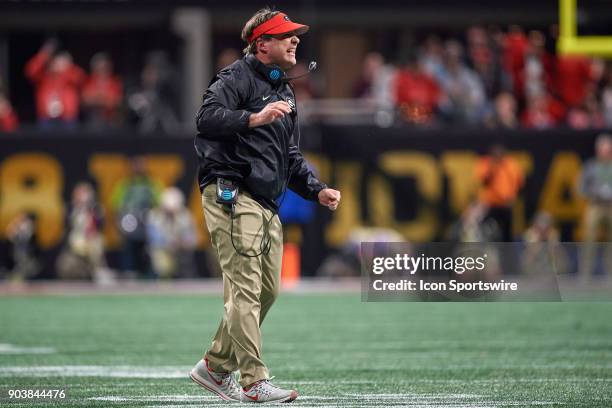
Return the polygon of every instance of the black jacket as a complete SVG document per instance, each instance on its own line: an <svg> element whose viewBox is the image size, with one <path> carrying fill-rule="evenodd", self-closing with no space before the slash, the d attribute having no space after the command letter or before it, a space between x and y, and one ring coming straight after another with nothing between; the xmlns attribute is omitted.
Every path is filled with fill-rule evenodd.
<svg viewBox="0 0 612 408"><path fill-rule="evenodd" d="M297 135L295 97L289 83L283 82L275 85L267 79L268 68L253 55L248 55L219 72L206 91L196 119L198 133L195 139L195 146L199 161L199 180L200 190L220 177L238 181L261 204L275 211L279 208L276 201L288 187L307 199L316 201L318 192L327 186L317 179L296 145L294 131ZM260 111L270 102L285 100L293 109L292 113L267 125L249 128L249 116Z"/></svg>

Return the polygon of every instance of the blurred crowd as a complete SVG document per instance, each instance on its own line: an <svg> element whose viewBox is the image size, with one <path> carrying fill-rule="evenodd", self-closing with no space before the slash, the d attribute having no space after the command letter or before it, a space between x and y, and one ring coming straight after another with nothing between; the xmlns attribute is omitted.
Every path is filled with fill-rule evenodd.
<svg viewBox="0 0 612 408"><path fill-rule="evenodd" d="M372 100L381 109L394 109L403 122L420 126L454 125L458 124L510 129L519 127L537 129L565 126L576 129L612 127L612 62L576 55L556 55L555 48L557 35L555 25L547 33L537 30L526 31L521 26L511 26L506 30L497 27L471 26L461 38L442 38L433 34L402 49L387 62L380 51L369 52L363 59L360 78L353 84L350 98ZM123 79L114 70L111 55L102 52L96 53L91 59L88 73L74 62L69 52L61 48L57 40L49 38L24 67L24 73L34 87L37 122L41 129L60 128L73 129L77 124L96 129L133 125L143 132L158 131L169 133L178 126L178 79L175 68L165 52L157 51L149 53L141 72L139 83L126 89ZM14 131L19 125L19 120L0 82L0 131ZM294 82L297 98L302 102L325 95L310 76ZM215 69L220 70L242 56L237 50L228 47L217 55ZM301 62L290 73L297 76L307 72L307 67Z"/></svg>
<svg viewBox="0 0 612 408"><path fill-rule="evenodd" d="M24 74L33 85L37 127L42 130L73 130L80 126L90 129L104 130L121 127L130 124L145 132L160 130L168 133L176 129L179 123L177 110L177 80L174 68L170 62L166 53L162 51L155 51L148 54L138 84L126 89L123 80L114 70L113 60L109 54L102 52L95 53L91 58L88 72L74 62L69 51L61 48L58 40L52 38L45 41L39 51L24 65ZM19 116L13 107L7 96L7 91L0 81L0 131L13 131L19 127Z"/></svg>
<svg viewBox="0 0 612 408"><path fill-rule="evenodd" d="M442 39L435 35L428 36L422 44L417 44L409 51L401 52L397 62L387 64L380 53L372 52L364 59L361 78L354 86L353 96L359 98L372 98L381 106L395 106L404 121L416 125L458 124L484 126L492 128L522 128L543 129L559 126L566 126L577 129L611 127L612 123L612 65L600 59L581 56L555 55L555 35L546 36L543 31L533 30L526 32L519 26L512 26L506 31L493 27L471 26L466 32L464 39Z"/></svg>

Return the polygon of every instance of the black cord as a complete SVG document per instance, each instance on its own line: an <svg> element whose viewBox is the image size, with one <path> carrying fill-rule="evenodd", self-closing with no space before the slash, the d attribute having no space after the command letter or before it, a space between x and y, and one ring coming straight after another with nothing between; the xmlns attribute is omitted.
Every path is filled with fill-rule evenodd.
<svg viewBox="0 0 612 408"><path fill-rule="evenodd" d="M261 256L263 254L268 254L271 249L272 244L270 235L269 226L276 214L268 219L265 218L265 215L262 211L262 216L263 220L262 225L260 229L263 229L262 240L261 238L259 252L253 255L243 252L236 247L234 240L234 219L235 217L234 206L232 205L230 216L231 221L230 224L230 238L233 246L236 252L240 255L246 257L253 258Z"/></svg>

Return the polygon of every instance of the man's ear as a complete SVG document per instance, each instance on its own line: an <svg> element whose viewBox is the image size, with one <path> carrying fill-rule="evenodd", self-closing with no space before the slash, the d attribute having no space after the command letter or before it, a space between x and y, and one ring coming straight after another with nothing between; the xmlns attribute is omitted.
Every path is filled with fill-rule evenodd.
<svg viewBox="0 0 612 408"><path fill-rule="evenodd" d="M266 41L260 37L256 40L256 47L258 51L264 54L266 54L268 50L267 43L267 41Z"/></svg>

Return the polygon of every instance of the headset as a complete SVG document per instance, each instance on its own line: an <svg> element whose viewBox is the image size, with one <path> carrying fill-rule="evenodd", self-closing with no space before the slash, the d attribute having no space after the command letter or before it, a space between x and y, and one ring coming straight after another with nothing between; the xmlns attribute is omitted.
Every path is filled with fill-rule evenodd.
<svg viewBox="0 0 612 408"><path fill-rule="evenodd" d="M263 233L259 253L252 255L241 251L236 247L233 236L234 206L237 193L237 185L236 190L229 201L230 191L223 189L218 192L218 203L223 200L222 194L225 193L228 199L227 203L231 203L231 212L230 237L232 245L237 253L242 256L252 258L258 257L263 254L268 254L271 248L271 238L269 232L269 225L277 214L272 215L268 220L262 212L262 225ZM313 60L309 64L307 72L297 76L289 77L286 74L278 65L274 64L267 65L261 64L255 64L257 70L263 74L274 87L278 87L281 83L286 83L295 95L294 89L290 81L301 78L308 75L317 68L317 62ZM288 169L287 177L283 184L281 199L278 205L279 210L284 200L289 182L292 175L291 169ZM299 117L297 114L297 105L295 102L291 107L296 116L297 138L296 146L299 150L301 135L299 124Z"/></svg>
<svg viewBox="0 0 612 408"><path fill-rule="evenodd" d="M263 65L265 64L256 64L256 67L260 73L262 73L266 78L272 85L277 86L284 83L304 77L308 75L317 68L317 62L313 60L314 61L310 61L307 72L293 77L288 77L284 70L275 64Z"/></svg>

